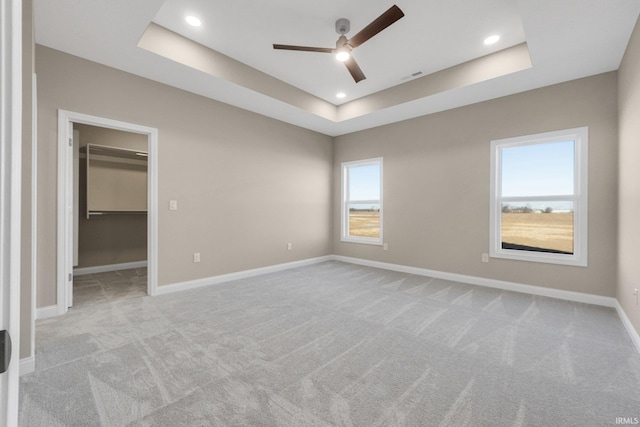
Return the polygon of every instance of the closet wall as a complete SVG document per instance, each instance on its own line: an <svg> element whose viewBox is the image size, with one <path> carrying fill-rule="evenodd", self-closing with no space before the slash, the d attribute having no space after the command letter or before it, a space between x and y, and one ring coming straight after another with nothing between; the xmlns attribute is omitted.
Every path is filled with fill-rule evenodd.
<svg viewBox="0 0 640 427"><path fill-rule="evenodd" d="M78 171L79 175L79 192L78 257L78 268L126 263L147 260L147 214L118 214L90 215L87 220L87 185L86 158L80 158ZM77 133L81 153L86 150L86 144L92 144L136 150L147 151L147 136L143 135L82 124L74 124L74 129ZM105 195L95 194L96 190L100 193L110 192L112 188L115 192L128 190L118 175L115 167L113 173L101 175L99 186L92 185L93 197ZM101 162L103 167L108 168L110 162ZM115 162L111 164L117 166Z"/></svg>

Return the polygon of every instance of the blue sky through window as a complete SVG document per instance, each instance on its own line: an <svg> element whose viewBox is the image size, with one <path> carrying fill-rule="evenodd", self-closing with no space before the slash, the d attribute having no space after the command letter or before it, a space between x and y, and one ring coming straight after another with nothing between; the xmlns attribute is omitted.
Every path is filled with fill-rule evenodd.
<svg viewBox="0 0 640 427"><path fill-rule="evenodd" d="M542 143L501 149L502 163L502 197L552 196L574 195L574 141L561 141L563 142Z"/></svg>
<svg viewBox="0 0 640 427"><path fill-rule="evenodd" d="M366 200L380 200L380 164L371 164L373 165L353 166L349 168L349 188L350 200L354 202Z"/></svg>

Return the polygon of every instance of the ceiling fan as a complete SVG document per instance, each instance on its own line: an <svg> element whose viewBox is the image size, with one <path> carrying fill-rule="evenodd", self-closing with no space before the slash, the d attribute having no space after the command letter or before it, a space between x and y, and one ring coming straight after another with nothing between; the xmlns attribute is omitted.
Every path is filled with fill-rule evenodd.
<svg viewBox="0 0 640 427"><path fill-rule="evenodd" d="M288 45L273 44L273 49L328 53L332 53L336 54L336 58L344 63L356 83L366 78L363 72L358 65L351 54L352 49L356 48L371 38L403 17L405 15L398 6L394 5L350 39L346 38L345 34L349 32L350 28L350 23L348 19L338 19L335 25L336 31L340 36L337 41L335 48L328 48Z"/></svg>

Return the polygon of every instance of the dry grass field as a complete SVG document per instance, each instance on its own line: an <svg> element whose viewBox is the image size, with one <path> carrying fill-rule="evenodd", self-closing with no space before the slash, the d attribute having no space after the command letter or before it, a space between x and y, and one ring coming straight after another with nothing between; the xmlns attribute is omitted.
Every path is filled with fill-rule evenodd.
<svg viewBox="0 0 640 427"><path fill-rule="evenodd" d="M573 217L573 213L502 213L502 242L513 244L573 253L573 236L574 232Z"/></svg>
<svg viewBox="0 0 640 427"><path fill-rule="evenodd" d="M349 233L351 236L366 237L380 237L380 211L349 211Z"/></svg>
<svg viewBox="0 0 640 427"><path fill-rule="evenodd" d="M573 253L573 213L502 213L502 242L512 244ZM351 236L368 237L379 237L380 229L380 212L352 211L349 214L349 228Z"/></svg>

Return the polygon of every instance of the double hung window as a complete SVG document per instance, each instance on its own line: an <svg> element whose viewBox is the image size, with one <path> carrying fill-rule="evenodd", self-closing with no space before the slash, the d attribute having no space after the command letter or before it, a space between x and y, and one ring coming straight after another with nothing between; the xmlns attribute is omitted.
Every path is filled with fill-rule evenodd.
<svg viewBox="0 0 640 427"><path fill-rule="evenodd" d="M347 242L375 244L382 244L382 214L383 210L382 195L382 176L383 162L382 158L369 159L342 163L342 173L341 240Z"/></svg>
<svg viewBox="0 0 640 427"><path fill-rule="evenodd" d="M582 266L587 266L587 167L588 127L492 141L491 146L491 194L490 253L492 257Z"/></svg>

